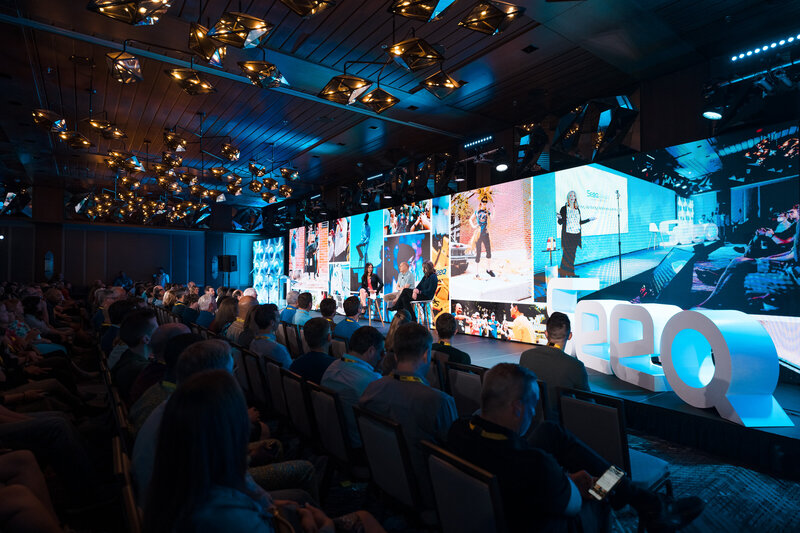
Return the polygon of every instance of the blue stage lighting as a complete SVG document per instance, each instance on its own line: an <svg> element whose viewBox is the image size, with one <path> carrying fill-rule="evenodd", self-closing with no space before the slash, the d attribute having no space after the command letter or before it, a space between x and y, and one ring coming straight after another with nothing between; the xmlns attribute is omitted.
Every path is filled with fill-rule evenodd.
<svg viewBox="0 0 800 533"><path fill-rule="evenodd" d="M772 49L789 44L793 44L796 40L800 43L800 33L796 36L789 36L783 39L777 40L768 44L762 45L748 51L737 54L731 55L731 62L736 61L745 57Z"/></svg>

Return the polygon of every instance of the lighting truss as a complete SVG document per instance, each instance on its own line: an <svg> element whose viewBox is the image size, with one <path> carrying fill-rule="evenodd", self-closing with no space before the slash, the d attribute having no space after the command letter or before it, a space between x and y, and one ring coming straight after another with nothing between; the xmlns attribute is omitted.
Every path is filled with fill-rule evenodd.
<svg viewBox="0 0 800 533"><path fill-rule="evenodd" d="M800 43L800 33L785 37L778 40L772 41L768 44L764 44L731 56L731 62L733 62L741 60L773 50L782 48L791 45Z"/></svg>

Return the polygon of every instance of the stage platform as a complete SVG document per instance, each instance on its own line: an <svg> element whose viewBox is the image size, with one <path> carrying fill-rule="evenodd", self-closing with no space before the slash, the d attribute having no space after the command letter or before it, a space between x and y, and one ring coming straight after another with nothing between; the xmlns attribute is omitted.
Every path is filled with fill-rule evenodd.
<svg viewBox="0 0 800 533"><path fill-rule="evenodd" d="M627 428L713 454L732 464L737 464L789 479L800 479L800 385L782 382L777 387L775 397L794 423L794 427L782 428L747 428L723 419L712 409L697 409L686 404L673 392L652 392L624 382L614 377L588 370L591 390L624 400ZM531 345L458 334L453 340L453 345L470 354L473 364L488 368L502 362L518 363L520 354ZM385 333L389 327L373 320L373 325Z"/></svg>

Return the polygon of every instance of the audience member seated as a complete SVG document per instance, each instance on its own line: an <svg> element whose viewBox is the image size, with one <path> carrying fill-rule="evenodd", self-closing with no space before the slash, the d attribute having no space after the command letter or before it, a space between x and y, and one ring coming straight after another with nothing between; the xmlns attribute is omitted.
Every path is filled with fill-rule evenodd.
<svg viewBox="0 0 800 533"><path fill-rule="evenodd" d="M349 342L351 336L359 327L359 311L360 303L358 297L352 296L344 300L343 305L343 310L345 314L345 319L337 323L333 331L333 337L343 339Z"/></svg>
<svg viewBox="0 0 800 533"><path fill-rule="evenodd" d="M239 345L239 337L244 330L244 325L247 315L251 308L256 306L258 303L256 298L249 296L243 296L239 298L238 303L237 316L232 324L227 329L225 335L228 340Z"/></svg>
<svg viewBox="0 0 800 533"><path fill-rule="evenodd" d="M148 364L151 351L150 341L154 332L158 326L154 312L150 310L138 310L130 313L126 316L121 325L119 335L120 339L126 344L127 348L111 371L112 381L116 385L123 400L128 402L131 388L139 374Z"/></svg>
<svg viewBox="0 0 800 533"><path fill-rule="evenodd" d="M302 326L311 318L312 296L308 291L303 293L299 294L297 301L297 309L294 314L293 321L294 325Z"/></svg>
<svg viewBox="0 0 800 533"><path fill-rule="evenodd" d="M32 328L25 323L23 306L21 301L15 298L9 298L3 302L9 313L10 322L8 328L12 331L19 337L31 343L36 350L41 354L46 356L51 355L60 355L67 356L67 350L64 346L55 343L50 340L43 338L38 330Z"/></svg>
<svg viewBox="0 0 800 533"><path fill-rule="evenodd" d="M182 320L183 314L187 307L186 303L186 299L189 294L188 290L182 289L175 291L176 299L174 304L171 309L171 312Z"/></svg>
<svg viewBox="0 0 800 533"><path fill-rule="evenodd" d="M127 291L133 287L134 283L132 279L123 271L120 271L115 279L113 280L112 285L121 287Z"/></svg>
<svg viewBox="0 0 800 533"><path fill-rule="evenodd" d="M95 303L96 307L91 319L91 325L95 331L100 332L104 323L108 323L108 318L106 312L108 308L116 299L114 291L110 289L99 289L94 293Z"/></svg>
<svg viewBox="0 0 800 533"><path fill-rule="evenodd" d="M58 525L59 519L53 506L44 476L33 454L25 449L6 453L0 456L0 516L0 530L10 533L23 532L34 532L41 533L62 531Z"/></svg>
<svg viewBox="0 0 800 533"><path fill-rule="evenodd" d="M442 313L437 318L435 325L439 341L432 346L432 350L448 355L448 361L461 364L471 364L471 357L465 352L456 348L451 345L452 338L456 335L457 331L456 321L452 314L448 313Z"/></svg>
<svg viewBox="0 0 800 533"><path fill-rule="evenodd" d="M288 293L287 298L287 305L281 312L281 317L280 315L281 322L284 322L292 324L294 323L294 316L297 309L297 300L299 296L299 292L293 290Z"/></svg>
<svg viewBox="0 0 800 533"><path fill-rule="evenodd" d="M185 296L184 301L185 307L181 315L181 322L187 326L196 322L199 312L198 304L199 296L193 293L189 293Z"/></svg>
<svg viewBox="0 0 800 533"><path fill-rule="evenodd" d="M353 406L358 405L359 400L369 384L381 378L381 374L375 370L379 365L384 353L384 336L376 329L369 326L363 326L356 330L351 337L348 350L341 360L337 359L330 364L323 375L321 385L333 390L338 393L347 426L351 447L360 449L362 445L353 410Z"/></svg>
<svg viewBox="0 0 800 533"><path fill-rule="evenodd" d="M142 393L129 410L128 417L135 435L137 434L153 410L159 405L168 399L169 395L176 389L175 365L181 353L192 344L203 340L201 336L176 328L172 328L177 334L164 341L165 345L161 351L164 372L159 381L153 384ZM178 324L166 324L159 327L159 330L167 326L182 326Z"/></svg>
<svg viewBox="0 0 800 533"><path fill-rule="evenodd" d="M290 370L311 382L319 384L326 369L335 359L328 354L331 340L331 330L329 322L325 318L318 317L308 320L303 329L303 334L310 351L295 359L290 366Z"/></svg>
<svg viewBox="0 0 800 533"><path fill-rule="evenodd" d="M336 316L337 306L336 301L332 298L326 298L321 301L319 306L319 310L323 318L325 318L329 323L332 332L335 329L336 325L334 318Z"/></svg>
<svg viewBox="0 0 800 533"><path fill-rule="evenodd" d="M394 343L397 331L399 327L412 321L410 313L403 309L397 311L391 323L388 331L386 335L385 347L387 354L383 359L380 370L383 375L387 375L393 371L397 365L397 360L394 351Z"/></svg>
<svg viewBox="0 0 800 533"><path fill-rule="evenodd" d="M565 313L555 312L547 319L545 335L549 343L545 346L536 345L522 353L519 364L532 371L547 384L547 397L550 403L558 402L557 388L570 388L589 391L588 375L583 362L571 356L564 352L565 345L572 336L570 319Z"/></svg>
<svg viewBox="0 0 800 533"><path fill-rule="evenodd" d="M695 497L672 501L665 496L634 487L628 477L624 477L606 500L600 503L587 493L597 479L611 466L592 450L558 425L550 422L541 423L524 439L533 420L539 393L535 374L526 368L510 363L500 363L485 373L481 396L481 414L454 422L448 436L448 447L457 455L494 474L497 478L510 531L519 532L546 530L605 530L610 506L618 510L628 504L636 510L648 531L672 531L689 523L702 512L703 502Z"/></svg>
<svg viewBox="0 0 800 533"><path fill-rule="evenodd" d="M246 453L249 424L244 397L235 380L222 370L200 373L181 385L166 406L153 474L153 482L144 507L143 530L152 533L170 533L182 531L246 531L254 533L270 533L274 531L275 506L280 506L280 516L288 517L295 531L345 531L377 533L384 531L371 514L361 511L334 521L309 504L301 506L288 501L275 501L248 478Z"/></svg>
<svg viewBox="0 0 800 533"><path fill-rule="evenodd" d="M179 387L193 376L206 371L220 369L229 374L233 374L233 362L230 345L224 341L216 339L192 343L178 358L175 370L177 386ZM143 425L137 436L132 456L132 473L138 501L145 502L148 487L153 487L150 483L164 410L169 401L165 400L154 409ZM250 468L247 479L257 479L260 486L267 490L300 489L313 494L316 490L314 475L314 466L308 461L293 460ZM248 437L252 432L252 421L250 414L252 410L248 410ZM258 448L251 448L250 454L258 453Z"/></svg>
<svg viewBox="0 0 800 533"><path fill-rule="evenodd" d="M224 297L219 304L213 320L208 328L211 332L225 337L227 330L236 318L238 310L238 303L234 298L228 297Z"/></svg>
<svg viewBox="0 0 800 533"><path fill-rule="evenodd" d="M257 332L249 346L250 351L258 355L267 356L279 363L283 367L288 369L292 362L291 357L287 349L284 345L278 343L276 337L276 332L279 325L279 314L277 306L273 304L265 304L257 306L253 312L253 320L257 328Z"/></svg>
<svg viewBox="0 0 800 533"><path fill-rule="evenodd" d="M190 329L186 325L179 323L168 323L160 326L153 333L150 344L152 354L150 362L148 364L137 377L131 388L129 395L129 402L132 406L148 388L162 380L166 370L165 357L164 359L165 350L170 339L177 336L190 333Z"/></svg>
<svg viewBox="0 0 800 533"><path fill-rule="evenodd" d="M396 421L401 425L424 501L433 503L425 455L420 445L421 440L444 443L450 426L458 417L454 399L440 390L431 388L424 380L430 364L432 337L428 329L419 324L412 322L398 327L394 344L397 366L395 372L369 384L358 403L361 407Z"/></svg>
<svg viewBox="0 0 800 533"><path fill-rule="evenodd" d="M134 299L116 300L109 306L107 312L109 321L107 326L101 337L100 346L104 353L108 356L113 349L119 333L120 324L126 315L138 306L138 301Z"/></svg>
<svg viewBox="0 0 800 533"><path fill-rule="evenodd" d="M194 323L204 328L208 328L214 319L214 313L216 309L216 304L215 291L213 287L207 285L205 294L198 299L198 314Z"/></svg>

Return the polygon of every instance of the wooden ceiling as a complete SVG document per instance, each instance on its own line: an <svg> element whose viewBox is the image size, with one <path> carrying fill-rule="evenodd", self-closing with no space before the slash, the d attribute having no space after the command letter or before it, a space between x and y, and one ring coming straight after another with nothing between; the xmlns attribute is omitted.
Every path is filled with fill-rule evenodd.
<svg viewBox="0 0 800 533"><path fill-rule="evenodd" d="M229 76L207 75L218 91L207 96L188 96L163 71L190 57L169 49L186 50L190 22L213 25L224 11L239 11L240 2L227 0L173 0L170 10L154 27L135 27L86 11L87 0L1 0L0 11L0 49L7 51L0 67L0 124L5 135L0 140L0 169L4 180L57 179L76 191L110 183L114 176L102 162L108 150L125 148L152 162L161 155L163 128L176 126L198 133L203 113L203 149L216 155L227 135L242 152L239 163L224 165L248 178L247 162L251 157L269 166L273 148L275 164L292 163L300 172L299 190L309 190L329 182L386 170L402 159L450 149L467 139L561 112L588 99L628 92L641 80L722 55L751 42L772 34L800 13L800 2L729 0L653 0L517 1L528 11L504 32L492 37L465 29L457 24L474 5L474 0L457 0L441 20L425 24L389 14L389 0L342 0L319 14L303 20L277 0L244 0L240 10L265 19L275 26L264 43L267 60L277 65L290 86L270 91L242 83L237 61L262 58L262 51L229 48L224 67ZM419 85L436 67L413 73L392 62L383 71L381 86L401 100L380 116L351 107L333 106L315 97L332 76L343 73L345 61L384 61L387 57L384 47L414 35L444 48L444 68L465 86L441 102ZM96 144L89 152L76 152L32 124L30 112L39 106L59 112ZM133 85L118 84L108 73L104 55L128 39L139 41L129 45L162 59L141 57L144 81ZM90 88L92 113L103 113L129 135L124 143L92 135L84 121L90 114ZM193 144L184 155L184 163L194 168L219 164ZM376 81L381 65L355 64L347 72ZM258 205L262 200L247 191L236 202ZM74 64L70 56L90 57L95 67Z"/></svg>

